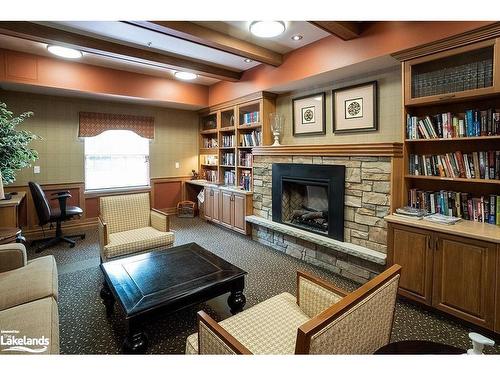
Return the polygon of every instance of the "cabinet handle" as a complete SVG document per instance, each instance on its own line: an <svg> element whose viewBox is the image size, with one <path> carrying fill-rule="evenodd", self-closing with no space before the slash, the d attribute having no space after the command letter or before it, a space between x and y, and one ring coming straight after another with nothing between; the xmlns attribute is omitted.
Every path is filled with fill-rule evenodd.
<svg viewBox="0 0 500 375"><path fill-rule="evenodd" d="M439 97L439 101L440 100L450 99L455 97L455 94L449 94L451 95L447 95Z"/></svg>

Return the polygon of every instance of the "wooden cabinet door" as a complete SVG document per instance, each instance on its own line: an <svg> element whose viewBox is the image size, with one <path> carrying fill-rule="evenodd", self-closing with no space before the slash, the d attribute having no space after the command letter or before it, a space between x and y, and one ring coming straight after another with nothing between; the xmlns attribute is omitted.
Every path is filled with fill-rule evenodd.
<svg viewBox="0 0 500 375"><path fill-rule="evenodd" d="M495 299L496 301L496 305L495 332L500 333L500 245L497 245L497 261L496 282L496 295Z"/></svg>
<svg viewBox="0 0 500 375"><path fill-rule="evenodd" d="M234 208L233 197L233 193L225 191L221 191L221 223L229 227L233 227Z"/></svg>
<svg viewBox="0 0 500 375"><path fill-rule="evenodd" d="M492 329L494 325L495 291L495 254L496 250L494 244L477 240L444 234L437 234L437 242L434 257L433 295L433 306L441 310L478 325Z"/></svg>
<svg viewBox="0 0 500 375"><path fill-rule="evenodd" d="M212 189L213 194L212 195L212 220L215 222L220 222L220 190L216 189Z"/></svg>
<svg viewBox="0 0 500 375"><path fill-rule="evenodd" d="M210 220L212 219L213 205L213 195L212 197L213 192L212 189L206 188L205 189L205 194L204 211L204 215L206 220Z"/></svg>
<svg viewBox="0 0 500 375"><path fill-rule="evenodd" d="M428 231L422 230L415 228L393 224L389 224L388 238L389 248L388 261L389 265L398 264L402 266L401 275L399 285L399 294L425 304L430 305L432 300L432 290L433 254L431 246L432 242L432 233Z"/></svg>
<svg viewBox="0 0 500 375"><path fill-rule="evenodd" d="M234 194L234 223L234 227L246 233L246 223L245 219L246 213L246 195Z"/></svg>

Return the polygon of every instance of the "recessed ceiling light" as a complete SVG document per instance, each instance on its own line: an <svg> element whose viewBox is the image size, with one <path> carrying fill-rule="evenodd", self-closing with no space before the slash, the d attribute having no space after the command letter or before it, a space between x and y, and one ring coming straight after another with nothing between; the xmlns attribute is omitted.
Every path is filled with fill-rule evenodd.
<svg viewBox="0 0 500 375"><path fill-rule="evenodd" d="M245 57L244 62L249 63L253 62L254 61L248 58L246 58Z"/></svg>
<svg viewBox="0 0 500 375"><path fill-rule="evenodd" d="M299 34L295 34L297 35L294 35L290 38L295 41L299 41L299 40L303 39L303 36Z"/></svg>
<svg viewBox="0 0 500 375"><path fill-rule="evenodd" d="M81 51L70 48L60 46L52 45L48 45L47 48L49 52L56 55L60 57L66 58L73 59L81 58L83 55Z"/></svg>
<svg viewBox="0 0 500 375"><path fill-rule="evenodd" d="M174 71L174 76L182 80L192 80L197 78L198 76L197 74L189 72L177 71L175 73Z"/></svg>
<svg viewBox="0 0 500 375"><path fill-rule="evenodd" d="M250 32L256 36L264 38L269 38L277 36L281 34L286 30L285 23L282 21L254 21L249 25Z"/></svg>

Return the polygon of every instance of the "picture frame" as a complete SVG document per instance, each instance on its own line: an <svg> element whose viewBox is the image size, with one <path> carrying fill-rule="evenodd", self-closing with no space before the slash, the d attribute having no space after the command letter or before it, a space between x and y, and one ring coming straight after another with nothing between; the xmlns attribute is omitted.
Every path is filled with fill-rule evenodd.
<svg viewBox="0 0 500 375"><path fill-rule="evenodd" d="M339 133L362 132L378 131L378 86L377 81L371 81L365 83L348 86L332 90L332 111L333 133Z"/></svg>
<svg viewBox="0 0 500 375"><path fill-rule="evenodd" d="M293 136L301 136L322 135L326 135L326 96L325 92L321 92L292 99L292 120Z"/></svg>

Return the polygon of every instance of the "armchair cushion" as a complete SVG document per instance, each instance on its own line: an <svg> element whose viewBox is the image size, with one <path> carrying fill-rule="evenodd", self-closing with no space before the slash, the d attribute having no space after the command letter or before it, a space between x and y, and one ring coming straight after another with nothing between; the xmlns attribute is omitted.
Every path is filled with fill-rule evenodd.
<svg viewBox="0 0 500 375"><path fill-rule="evenodd" d="M0 273L16 269L25 266L27 261L27 258L25 246L23 244L15 243L9 243L11 244L0 245Z"/></svg>
<svg viewBox="0 0 500 375"><path fill-rule="evenodd" d="M127 231L150 226L150 208L149 193L140 193L138 194L134 194L104 197L100 198L100 213L104 222L108 225L108 230L110 234Z"/></svg>
<svg viewBox="0 0 500 375"><path fill-rule="evenodd" d="M108 244L104 246L104 255L106 259L153 249L155 248L171 246L174 241L174 234L171 232L163 232L148 226L145 227L116 233L109 233Z"/></svg>
<svg viewBox="0 0 500 375"><path fill-rule="evenodd" d="M49 339L49 343L46 350L40 354L59 354L59 320L57 304L53 298L48 297L0 311L0 322L2 322L2 329L19 331L16 337L40 338L43 336ZM14 351L0 351L0 354L27 354L26 352ZM36 346L31 349L38 349L44 347ZM5 350L5 347L0 348Z"/></svg>
<svg viewBox="0 0 500 375"><path fill-rule="evenodd" d="M233 336L244 346L254 354L293 354L295 350L296 337L298 327L310 319L303 313L297 304L294 296L288 293L282 293L252 307L219 323L227 332ZM186 347L186 353L191 354L198 353L198 334L196 333L188 337ZM204 342L208 342L206 336ZM207 348L203 351L207 353Z"/></svg>
<svg viewBox="0 0 500 375"><path fill-rule="evenodd" d="M58 282L57 267L53 256L44 256L30 261L23 267L6 272L0 273L0 310L4 310L11 307L47 297L53 297L56 301L58 297Z"/></svg>

